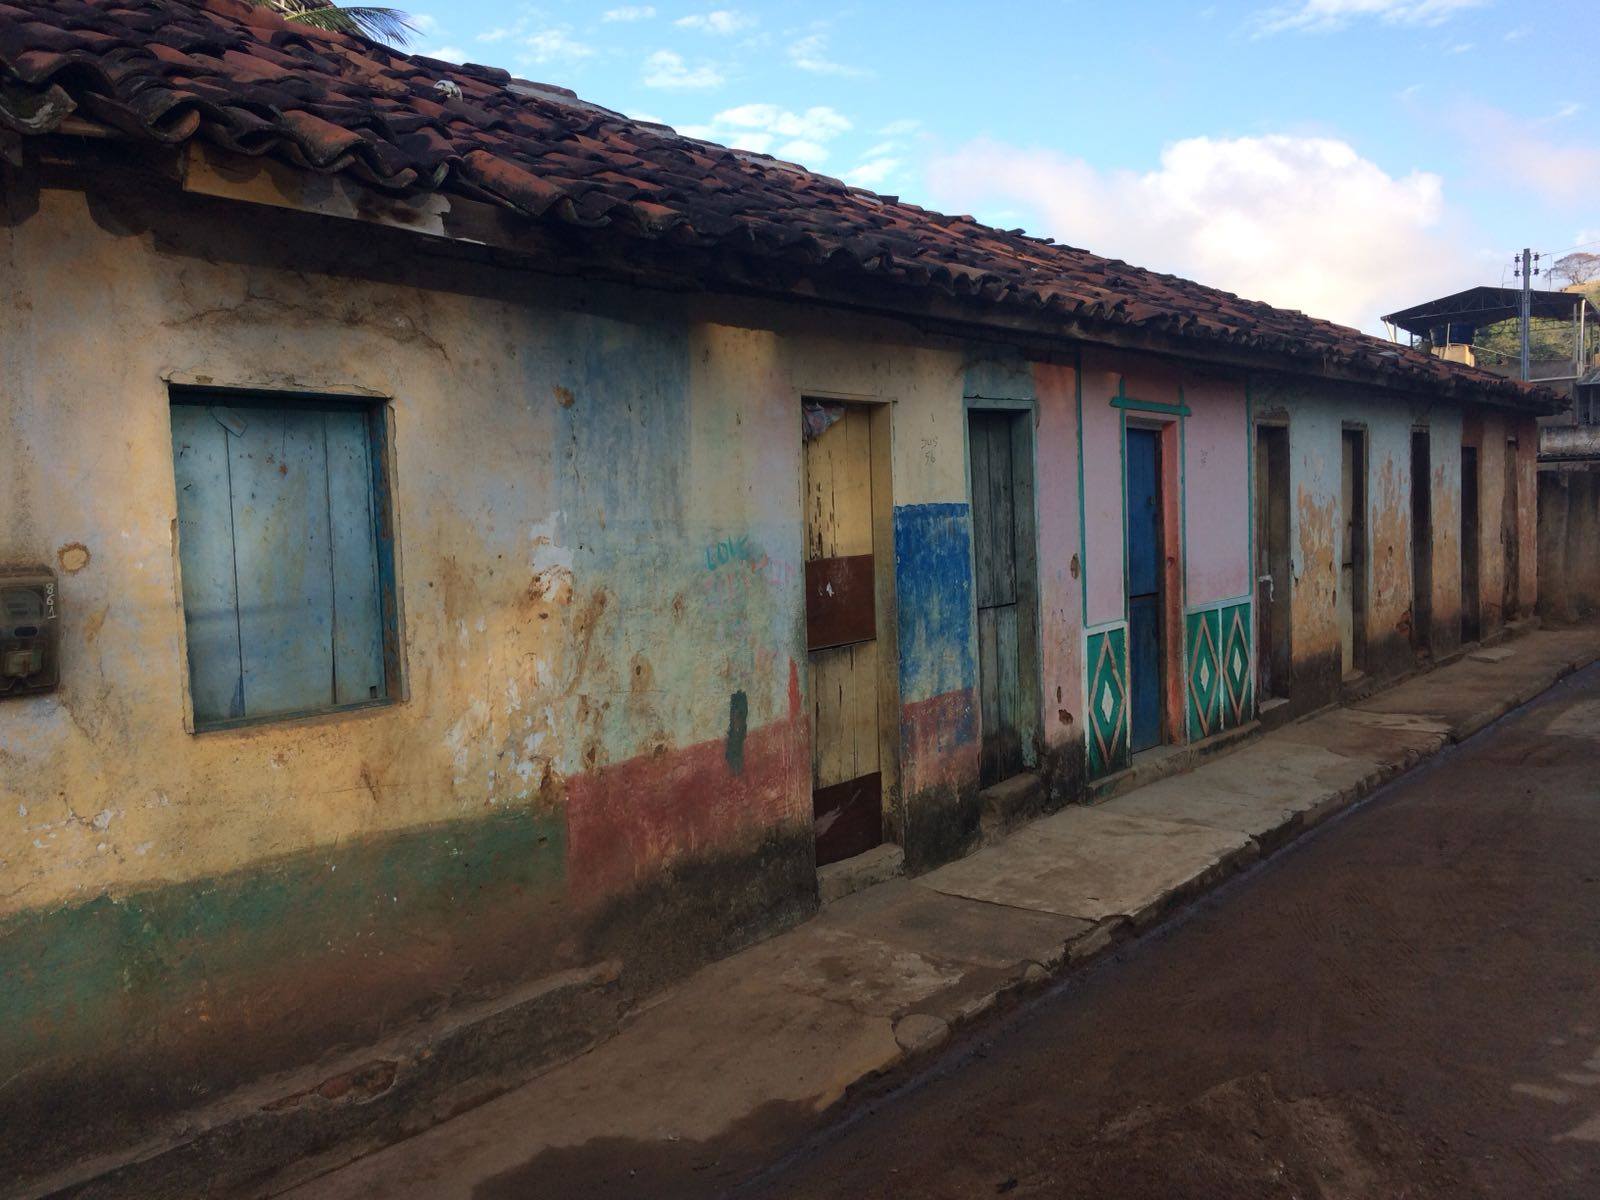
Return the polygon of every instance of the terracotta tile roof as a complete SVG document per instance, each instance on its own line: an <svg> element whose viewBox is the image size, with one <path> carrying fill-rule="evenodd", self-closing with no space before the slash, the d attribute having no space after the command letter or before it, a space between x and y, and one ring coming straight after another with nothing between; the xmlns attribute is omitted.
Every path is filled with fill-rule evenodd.
<svg viewBox="0 0 1600 1200"><path fill-rule="evenodd" d="M171 145L198 138L245 155L267 155L318 172L342 172L376 188L442 191L500 205L534 219L783 261L833 277L865 277L910 290L936 289L962 302L975 319L996 308L1024 311L1078 335L1119 328L1176 340L1295 358L1309 369L1328 367L1379 373L1398 384L1544 408L1555 398L1343 327L1062 245L930 211L768 158L697 141L583 102L568 91L515 81L507 72L408 56L358 38L291 24L234 0L0 0L0 126L25 134L49 133L74 111L138 138Z"/></svg>

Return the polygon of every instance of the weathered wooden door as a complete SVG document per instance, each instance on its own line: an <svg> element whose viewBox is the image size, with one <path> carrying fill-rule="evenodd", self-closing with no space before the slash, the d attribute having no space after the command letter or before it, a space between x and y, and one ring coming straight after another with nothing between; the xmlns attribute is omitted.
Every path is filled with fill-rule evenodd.
<svg viewBox="0 0 1600 1200"><path fill-rule="evenodd" d="M1162 514L1160 490L1159 434L1154 430L1128 429L1126 433L1127 572L1131 749L1136 752L1158 745L1162 739L1162 708L1164 689L1161 648Z"/></svg>
<svg viewBox="0 0 1600 1200"><path fill-rule="evenodd" d="M882 765L881 761L871 413L863 406L829 404L811 406L820 416L808 430L805 445L806 501L806 610L812 720L814 823L819 866L864 852L882 842Z"/></svg>
<svg viewBox="0 0 1600 1200"><path fill-rule="evenodd" d="M1341 671L1347 675L1361 667L1365 628L1366 465L1364 436L1359 430L1344 430L1342 436L1341 477L1341 499L1343 518L1341 565L1337 602L1341 648Z"/></svg>
<svg viewBox="0 0 1600 1200"><path fill-rule="evenodd" d="M1265 425L1257 427L1256 506L1257 639L1258 695L1263 700L1289 697L1292 674L1291 631L1291 583L1289 477L1289 440L1287 428Z"/></svg>
<svg viewBox="0 0 1600 1200"><path fill-rule="evenodd" d="M1411 469L1412 526L1412 646L1418 654L1429 654L1432 644L1432 566L1433 552L1430 432L1424 428L1412 432Z"/></svg>
<svg viewBox="0 0 1600 1200"><path fill-rule="evenodd" d="M1476 642L1481 636L1481 594L1479 574L1480 549L1479 545L1480 523L1479 500L1479 461L1477 447L1463 446L1461 472L1461 628L1460 637L1462 642Z"/></svg>
<svg viewBox="0 0 1600 1200"><path fill-rule="evenodd" d="M1505 621L1516 619L1520 605L1520 580L1519 559L1520 543L1518 527L1518 466L1517 461L1518 443L1514 438L1506 442L1505 457L1505 483L1503 492L1501 531L1503 571L1502 602L1502 616Z"/></svg>
<svg viewBox="0 0 1600 1200"><path fill-rule="evenodd" d="M1032 762L1032 740L1038 708L1037 687L1036 581L1033 518L1034 507L1030 413L974 410L968 414L980 685L981 754L980 781L985 786L1019 773Z"/></svg>

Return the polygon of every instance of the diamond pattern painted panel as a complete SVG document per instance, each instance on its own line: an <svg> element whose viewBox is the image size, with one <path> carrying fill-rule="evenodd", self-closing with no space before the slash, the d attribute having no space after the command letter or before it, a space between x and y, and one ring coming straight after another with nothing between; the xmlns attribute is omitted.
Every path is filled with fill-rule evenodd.
<svg viewBox="0 0 1600 1200"><path fill-rule="evenodd" d="M1129 766L1130 760L1127 720L1127 700L1126 629L1114 629L1099 633L1092 633L1087 636L1088 688L1088 773L1092 780Z"/></svg>
<svg viewBox="0 0 1600 1200"><path fill-rule="evenodd" d="M1189 672L1186 705L1190 741L1198 740L1243 724L1254 718L1250 604L1246 602L1234 606L1189 613L1186 623Z"/></svg>
<svg viewBox="0 0 1600 1200"><path fill-rule="evenodd" d="M1222 636L1223 710L1224 727L1235 727L1253 719L1253 678L1251 644L1251 605L1247 602L1220 610Z"/></svg>
<svg viewBox="0 0 1600 1200"><path fill-rule="evenodd" d="M1186 705L1189 739L1196 742L1221 730L1222 708L1220 701L1222 690L1221 643L1218 611L1212 610L1188 614L1187 621L1188 672Z"/></svg>

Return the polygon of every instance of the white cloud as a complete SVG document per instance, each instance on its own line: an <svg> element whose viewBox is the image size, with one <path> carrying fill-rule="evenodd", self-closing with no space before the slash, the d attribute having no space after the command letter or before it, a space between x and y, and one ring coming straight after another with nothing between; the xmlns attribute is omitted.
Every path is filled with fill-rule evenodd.
<svg viewBox="0 0 1600 1200"><path fill-rule="evenodd" d="M1380 313L1406 302L1468 284L1457 238L1449 236L1440 178L1421 171L1393 177L1341 140L1276 135L1230 139L1190 138L1165 147L1158 167L1147 172L1105 171L1059 153L979 140L933 162L928 177L934 198L949 211L1030 210L1036 230L1093 251L1347 324L1375 328Z"/></svg>
<svg viewBox="0 0 1600 1200"><path fill-rule="evenodd" d="M690 15L677 20L673 23L679 27L700 30L714 35L727 36L757 24L755 18L732 10L716 10L705 13Z"/></svg>
<svg viewBox="0 0 1600 1200"><path fill-rule="evenodd" d="M902 118L891 122L884 126L878 131L881 136L890 137L903 136L917 131L921 126L921 120L912 118Z"/></svg>
<svg viewBox="0 0 1600 1200"><path fill-rule="evenodd" d="M594 49L586 44L573 39L567 31L559 29L546 29L526 37L523 43L525 50L523 59L534 64L545 64L555 62L577 62L595 55Z"/></svg>
<svg viewBox="0 0 1600 1200"><path fill-rule="evenodd" d="M846 76L861 76L869 73L862 69L845 65L831 60L827 54L827 40L824 34L810 34L789 45L788 54L791 63L799 69L813 73Z"/></svg>
<svg viewBox="0 0 1600 1200"><path fill-rule="evenodd" d="M421 51L422 56L458 64L465 62L467 55L463 48L452 45L445 45Z"/></svg>
<svg viewBox="0 0 1600 1200"><path fill-rule="evenodd" d="M1423 84L1419 83L1412 83L1397 93L1397 98L1403 102L1412 100L1423 91Z"/></svg>
<svg viewBox="0 0 1600 1200"><path fill-rule="evenodd" d="M1600 143L1580 129L1564 124L1567 135L1557 134L1549 126L1570 114L1565 104L1552 116L1527 120L1490 106L1459 101L1451 106L1449 118L1460 138L1478 160L1484 177L1500 189L1515 188L1533 192L1547 203L1558 206L1587 205L1592 211L1592 198L1600 189Z"/></svg>
<svg viewBox="0 0 1600 1200"><path fill-rule="evenodd" d="M625 6L606 10L602 15L602 21L607 23L632 22L654 18L657 10L652 6Z"/></svg>
<svg viewBox="0 0 1600 1200"><path fill-rule="evenodd" d="M426 35L433 35L439 33L442 26L436 17L428 13L413 13L408 15L408 20L419 33Z"/></svg>
<svg viewBox="0 0 1600 1200"><path fill-rule="evenodd" d="M679 90L705 89L720 86L724 81L724 76L714 64L704 63L691 67L679 53L663 49L654 52L645 60L643 82L646 87Z"/></svg>
<svg viewBox="0 0 1600 1200"><path fill-rule="evenodd" d="M899 158L891 156L881 156L868 159L844 175L845 182L860 187L870 189L881 189L887 181L895 176L903 165L903 161Z"/></svg>
<svg viewBox="0 0 1600 1200"><path fill-rule="evenodd" d="M1442 24L1461 11L1481 6L1488 0L1298 0L1263 11L1257 19L1257 31L1263 35L1290 31L1319 33L1337 31L1360 19L1374 19L1390 25L1431 26Z"/></svg>
<svg viewBox="0 0 1600 1200"><path fill-rule="evenodd" d="M1579 102L1568 101L1560 104L1555 111L1542 121L1551 122L1565 120L1575 116L1584 110L1585 105Z"/></svg>
<svg viewBox="0 0 1600 1200"><path fill-rule="evenodd" d="M1462 54L1466 53L1474 49L1474 43L1467 42L1453 44L1448 47L1446 52L1453 55Z"/></svg>
<svg viewBox="0 0 1600 1200"><path fill-rule="evenodd" d="M852 121L828 106L814 106L798 113L772 104L754 103L719 111L708 124L682 127L680 131L686 135L761 153L773 153L785 159L811 165L819 164L828 157L828 143L852 129Z"/></svg>

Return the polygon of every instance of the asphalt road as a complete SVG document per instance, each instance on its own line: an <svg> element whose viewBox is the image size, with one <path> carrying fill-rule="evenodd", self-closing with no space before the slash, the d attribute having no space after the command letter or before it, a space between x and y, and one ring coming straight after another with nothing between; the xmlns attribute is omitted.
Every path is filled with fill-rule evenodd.
<svg viewBox="0 0 1600 1200"><path fill-rule="evenodd" d="M1208 899L1193 914L1074 979L969 1048L964 1061L879 1103L738 1192L749 1197L1150 1198L1493 1198L1600 1197L1600 669L1589 669ZM633 1179L646 1195L652 1165L674 1176L673 1164L641 1162ZM727 1152L743 1158L761 1131L750 1129ZM713 1162L718 1148L700 1146L694 1158ZM509 1178L495 1196L516 1194Z"/></svg>

